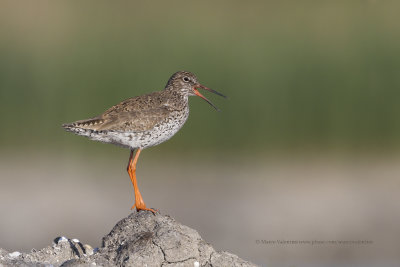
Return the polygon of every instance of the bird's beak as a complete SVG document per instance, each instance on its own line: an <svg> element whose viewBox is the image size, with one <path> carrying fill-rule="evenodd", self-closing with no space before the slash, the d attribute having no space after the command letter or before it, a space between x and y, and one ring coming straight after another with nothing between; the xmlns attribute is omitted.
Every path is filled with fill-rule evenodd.
<svg viewBox="0 0 400 267"><path fill-rule="evenodd" d="M220 111L214 104L201 94L198 90L198 88L200 88L206 90L223 97L226 98L226 96L212 89L206 87L200 84L198 84L194 86L193 89L196 95L202 98L203 99L218 111Z"/></svg>

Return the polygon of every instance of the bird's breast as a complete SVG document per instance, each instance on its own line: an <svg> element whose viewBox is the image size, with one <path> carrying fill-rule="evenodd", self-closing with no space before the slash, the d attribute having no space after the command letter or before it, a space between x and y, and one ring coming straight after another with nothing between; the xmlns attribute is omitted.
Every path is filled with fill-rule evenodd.
<svg viewBox="0 0 400 267"><path fill-rule="evenodd" d="M107 140L98 140L104 142L113 143L121 146L128 147L132 149L137 148L145 148L157 145L168 140L179 131L186 121L189 115L189 109L185 108L184 110L177 111L173 111L162 121L149 130L137 132L108 132L107 135L109 139Z"/></svg>
<svg viewBox="0 0 400 267"><path fill-rule="evenodd" d="M146 133L142 144L142 148L154 146L166 141L178 132L184 124L188 118L189 114L189 109L187 108L182 111L171 112L170 116L167 117L164 121L157 125Z"/></svg>

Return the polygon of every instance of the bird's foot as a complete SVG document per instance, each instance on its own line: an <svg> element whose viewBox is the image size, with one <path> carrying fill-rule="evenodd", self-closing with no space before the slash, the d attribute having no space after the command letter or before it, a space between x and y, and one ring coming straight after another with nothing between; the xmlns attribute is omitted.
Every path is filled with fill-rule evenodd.
<svg viewBox="0 0 400 267"><path fill-rule="evenodd" d="M160 212L156 209L146 208L145 204L144 206L140 206L135 204L131 207L131 210L135 209L135 207L138 212L141 210L145 210L150 211L155 215L158 212Z"/></svg>

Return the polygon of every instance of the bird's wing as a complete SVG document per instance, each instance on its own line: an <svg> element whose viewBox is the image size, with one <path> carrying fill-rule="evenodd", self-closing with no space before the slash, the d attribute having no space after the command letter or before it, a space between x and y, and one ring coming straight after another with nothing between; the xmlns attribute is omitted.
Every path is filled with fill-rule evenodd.
<svg viewBox="0 0 400 267"><path fill-rule="evenodd" d="M106 130L123 131L136 132L150 130L156 125L162 122L175 107L168 105L168 102L163 101L161 97L159 97L153 93L139 97L130 98L110 108L102 114L96 117L90 119L77 121L73 123L63 126L66 127L75 127L97 131Z"/></svg>
<svg viewBox="0 0 400 267"><path fill-rule="evenodd" d="M97 124L96 130L112 130L116 131L137 132L146 131L152 129L156 125L164 121L170 112L171 111L164 107L159 107L157 108L149 109L137 111L132 111L120 112L116 114L105 114L101 119L101 123Z"/></svg>

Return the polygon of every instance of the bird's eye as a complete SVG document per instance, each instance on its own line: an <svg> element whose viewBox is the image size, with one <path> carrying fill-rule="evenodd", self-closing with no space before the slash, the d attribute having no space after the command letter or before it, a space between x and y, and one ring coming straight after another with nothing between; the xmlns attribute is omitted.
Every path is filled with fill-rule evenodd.
<svg viewBox="0 0 400 267"><path fill-rule="evenodd" d="M185 77L183 78L184 82L189 82L191 80L187 77Z"/></svg>

